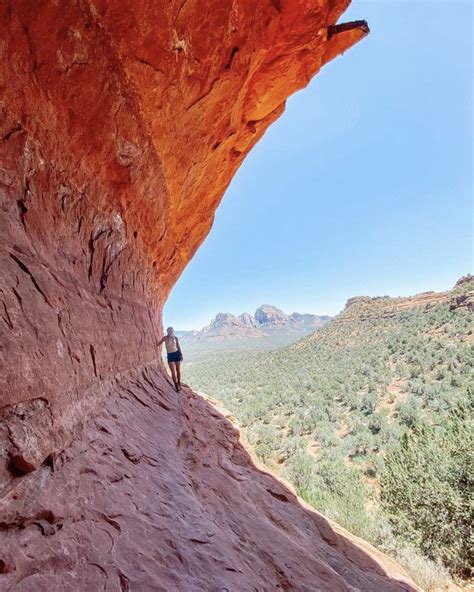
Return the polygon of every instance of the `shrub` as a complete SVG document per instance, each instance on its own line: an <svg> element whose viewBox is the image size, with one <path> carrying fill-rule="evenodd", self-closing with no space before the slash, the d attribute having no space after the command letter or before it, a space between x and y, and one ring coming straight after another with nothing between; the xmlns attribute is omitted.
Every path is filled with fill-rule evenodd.
<svg viewBox="0 0 474 592"><path fill-rule="evenodd" d="M471 530L472 520L470 501L473 488L472 461L473 427L470 413L473 404L459 404L450 413L441 425L418 425L413 433L405 433L399 445L388 454L381 480L381 502L397 535L419 548L433 561L441 560L453 573L466 578L470 573L469 553L473 543Z"/></svg>
<svg viewBox="0 0 474 592"><path fill-rule="evenodd" d="M398 562L406 569L408 573L413 579L425 592L438 591L442 588L444 589L449 584L450 580L449 574L445 567L439 562L435 562L425 557L414 546L408 545L400 548L395 551L394 555Z"/></svg>

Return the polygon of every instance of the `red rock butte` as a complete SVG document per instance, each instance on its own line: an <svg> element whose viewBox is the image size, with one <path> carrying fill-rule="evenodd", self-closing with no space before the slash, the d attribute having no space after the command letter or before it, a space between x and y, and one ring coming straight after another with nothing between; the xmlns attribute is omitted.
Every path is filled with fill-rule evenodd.
<svg viewBox="0 0 474 592"><path fill-rule="evenodd" d="M213 405L187 388L179 395L171 389L158 352L162 306L176 280L211 228L214 212L236 169L269 125L283 113L286 97L305 86L321 67L365 36L369 29L364 21L336 24L349 0L63 0L6 0L0 4L1 43L0 82L0 240L1 244L0 311L1 360L0 443L0 591L272 591L277 590L384 591L416 589L398 565L305 506L284 484L255 466L239 439L237 430Z"/></svg>

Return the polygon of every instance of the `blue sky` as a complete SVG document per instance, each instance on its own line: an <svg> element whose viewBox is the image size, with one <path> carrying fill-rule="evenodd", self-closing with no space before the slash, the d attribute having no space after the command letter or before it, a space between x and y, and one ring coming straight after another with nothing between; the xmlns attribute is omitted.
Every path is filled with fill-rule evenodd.
<svg viewBox="0 0 474 592"><path fill-rule="evenodd" d="M470 1L355 1L342 20L367 19L372 34L345 54L327 65L307 88L288 99L286 112L267 132L242 165L218 208L213 229L176 285L165 307L165 326L171 324L177 329L201 328L218 312L252 312L262 303L274 304L288 311L336 314L351 295L410 295L421 291L449 289L460 276L472 271L473 178L472 173L472 94L473 8Z"/></svg>

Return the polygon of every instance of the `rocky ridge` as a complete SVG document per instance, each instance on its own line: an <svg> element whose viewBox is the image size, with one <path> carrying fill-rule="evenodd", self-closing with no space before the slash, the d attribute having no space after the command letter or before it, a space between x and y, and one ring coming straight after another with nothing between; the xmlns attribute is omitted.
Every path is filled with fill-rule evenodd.
<svg viewBox="0 0 474 592"><path fill-rule="evenodd" d="M199 331L193 332L192 336L198 338L213 336L251 335L260 336L276 330L285 329L294 330L313 331L319 328L331 318L325 315L320 316L318 315L294 313L288 315L277 307L264 304L257 308L253 316L248 313L243 313L238 316L236 316L231 313L218 313L208 326Z"/></svg>
<svg viewBox="0 0 474 592"><path fill-rule="evenodd" d="M460 294L456 294L456 288L463 287L471 282L474 276L466 275L456 282L452 290L444 292L440 292L430 291L407 297L396 297L384 296L376 297L362 296L352 297L347 300L344 311L350 308L359 311L367 311L368 315L377 316L382 311L385 316L393 316L398 310L409 309L419 307L431 306L438 303L449 302L451 310L461 306L466 307L469 311L474 312L474 294L470 291ZM336 317L332 322L343 322L344 318Z"/></svg>

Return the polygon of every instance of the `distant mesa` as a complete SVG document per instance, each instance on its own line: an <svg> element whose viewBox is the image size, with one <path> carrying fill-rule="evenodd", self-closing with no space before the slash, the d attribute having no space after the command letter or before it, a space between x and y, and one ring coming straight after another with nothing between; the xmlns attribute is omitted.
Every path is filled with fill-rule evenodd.
<svg viewBox="0 0 474 592"><path fill-rule="evenodd" d="M437 300L448 297L448 292L444 292L438 293L434 291L428 291L405 298L401 297L398 300L410 301L415 304L419 302L427 302L433 299ZM394 298L387 295L374 297L366 296L357 296L349 298L346 302L345 309L347 309L355 304L366 303L383 300L394 300ZM453 288L454 289L474 281L474 275L468 274L456 281ZM463 305L468 307L470 311L474 310L474 306L472 303L472 296L465 295L458 299ZM453 304L453 308L455 308L457 304ZM455 302L454 296L452 301Z"/></svg>
<svg viewBox="0 0 474 592"><path fill-rule="evenodd" d="M183 337L191 338L226 337L235 336L239 337L248 336L263 337L279 331L293 331L303 334L314 332L331 318L326 315L303 314L295 312L289 315L279 308L268 304L262 304L255 312L253 316L246 311L238 316L231 313L219 312L209 324L199 331L192 331L180 332Z"/></svg>
<svg viewBox="0 0 474 592"><path fill-rule="evenodd" d="M230 313L225 313L219 312L209 325L203 328L200 333L203 334L228 333L232 333L242 331L246 327L239 318L234 315Z"/></svg>
<svg viewBox="0 0 474 592"><path fill-rule="evenodd" d="M474 312L474 294L472 290L467 289L469 284L474 283L474 275L468 274L459 279L454 285L453 290L442 292L428 291L417 294L413 296L403 297L377 296L378 297L362 296L351 297L347 300L344 311L354 306L355 310L353 314L357 314L363 310L372 312L376 310L376 305L390 307L392 313L396 310L413 308L419 306L430 306L444 301L449 303L451 311L461 307L465 308L470 312ZM340 322L340 318L336 317L334 322Z"/></svg>
<svg viewBox="0 0 474 592"><path fill-rule="evenodd" d="M259 307L256 311L254 316L257 323L264 325L267 324L275 326L276 325L284 325L288 323L290 319L282 310L274 306L264 304Z"/></svg>

